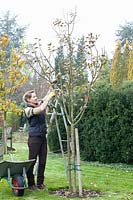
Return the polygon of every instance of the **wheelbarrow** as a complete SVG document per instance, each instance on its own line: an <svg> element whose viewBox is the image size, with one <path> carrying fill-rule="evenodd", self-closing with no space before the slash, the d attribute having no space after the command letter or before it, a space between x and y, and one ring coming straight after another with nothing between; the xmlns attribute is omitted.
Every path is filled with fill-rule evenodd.
<svg viewBox="0 0 133 200"><path fill-rule="evenodd" d="M14 195L17 196L23 196L24 194L24 189L27 188L26 176L26 172L27 172L29 168L35 160L33 158L32 160L20 161L0 161L0 179L5 178L11 187Z"/></svg>

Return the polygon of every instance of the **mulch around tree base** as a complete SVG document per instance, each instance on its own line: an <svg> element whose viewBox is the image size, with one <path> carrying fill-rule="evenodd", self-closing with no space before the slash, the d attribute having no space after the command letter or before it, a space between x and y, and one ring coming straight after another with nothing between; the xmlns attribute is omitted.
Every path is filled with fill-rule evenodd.
<svg viewBox="0 0 133 200"><path fill-rule="evenodd" d="M78 192L76 194L71 192L67 189L60 189L58 190L49 192L51 193L49 194L53 194L60 197L67 198L75 198L79 197L79 195ZM89 198L87 197L91 198L104 196L103 195L101 192L88 189L83 189L82 196L81 195L80 198Z"/></svg>

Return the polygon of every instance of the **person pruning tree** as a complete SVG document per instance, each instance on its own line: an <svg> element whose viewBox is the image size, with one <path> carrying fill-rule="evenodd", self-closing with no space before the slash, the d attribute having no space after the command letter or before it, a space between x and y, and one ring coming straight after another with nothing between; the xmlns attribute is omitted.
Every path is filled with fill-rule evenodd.
<svg viewBox="0 0 133 200"><path fill-rule="evenodd" d="M49 102L55 94L53 90L50 89L45 97L39 103L39 101L36 94L34 90L27 91L23 96L23 100L26 104L25 113L28 120L29 126L28 149L29 147L29 160L31 159L35 159L35 161L32 166L31 166L27 172L28 186L29 189L34 190L41 189L45 189L46 187L44 184L44 175L46 163L47 155L47 137L46 139L47 130L45 117L46 111L47 106ZM37 158L38 156L38 162L37 179L37 183L35 183L35 178L33 172L34 166L36 162Z"/></svg>

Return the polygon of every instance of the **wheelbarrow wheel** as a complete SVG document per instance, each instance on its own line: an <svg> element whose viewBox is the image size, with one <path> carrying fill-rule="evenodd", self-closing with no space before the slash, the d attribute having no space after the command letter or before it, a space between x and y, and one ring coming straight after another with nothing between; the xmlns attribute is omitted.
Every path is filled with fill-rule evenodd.
<svg viewBox="0 0 133 200"><path fill-rule="evenodd" d="M24 194L24 180L22 176L20 175L15 175L12 179L12 183L13 187L17 187L12 189L13 190L13 194L16 196L23 196ZM21 188L23 189L19 189L19 187Z"/></svg>

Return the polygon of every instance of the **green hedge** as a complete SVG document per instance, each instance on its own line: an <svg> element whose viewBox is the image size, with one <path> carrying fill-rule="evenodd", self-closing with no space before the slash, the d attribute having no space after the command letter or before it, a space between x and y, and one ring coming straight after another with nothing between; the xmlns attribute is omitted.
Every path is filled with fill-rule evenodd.
<svg viewBox="0 0 133 200"><path fill-rule="evenodd" d="M114 91L110 88L104 86L102 87L98 87L92 97L91 101L87 110L79 126L80 139L81 149L81 154L84 159L89 161L93 160L98 161L105 163L115 163L119 162L126 163L132 163L133 159L132 154L133 156L133 87L127 87L130 85L126 85L117 91Z"/></svg>
<svg viewBox="0 0 133 200"><path fill-rule="evenodd" d="M50 151L54 152L55 153L60 153L61 151L59 140L59 139L55 123L55 120L53 120L53 122L51 126L49 127L48 142L49 147ZM61 136L62 141L63 140L66 140L66 133L62 118L61 116L57 116L59 128ZM67 149L67 143L65 142L62 143L63 147L63 150L66 151ZM57 111L60 112L60 110Z"/></svg>
<svg viewBox="0 0 133 200"><path fill-rule="evenodd" d="M133 162L133 102L133 82L126 82L118 91L113 91L110 86L100 83L96 86L95 91L92 96L87 109L82 119L78 125L79 130L80 146L80 150L82 159L89 161L98 161L104 163L118 163L120 162L129 164ZM55 127L54 127L49 135L49 141L54 141L50 143L50 150L59 149L59 145ZM66 139L66 135L65 130L61 122L60 121L61 127L61 131L63 139Z"/></svg>

